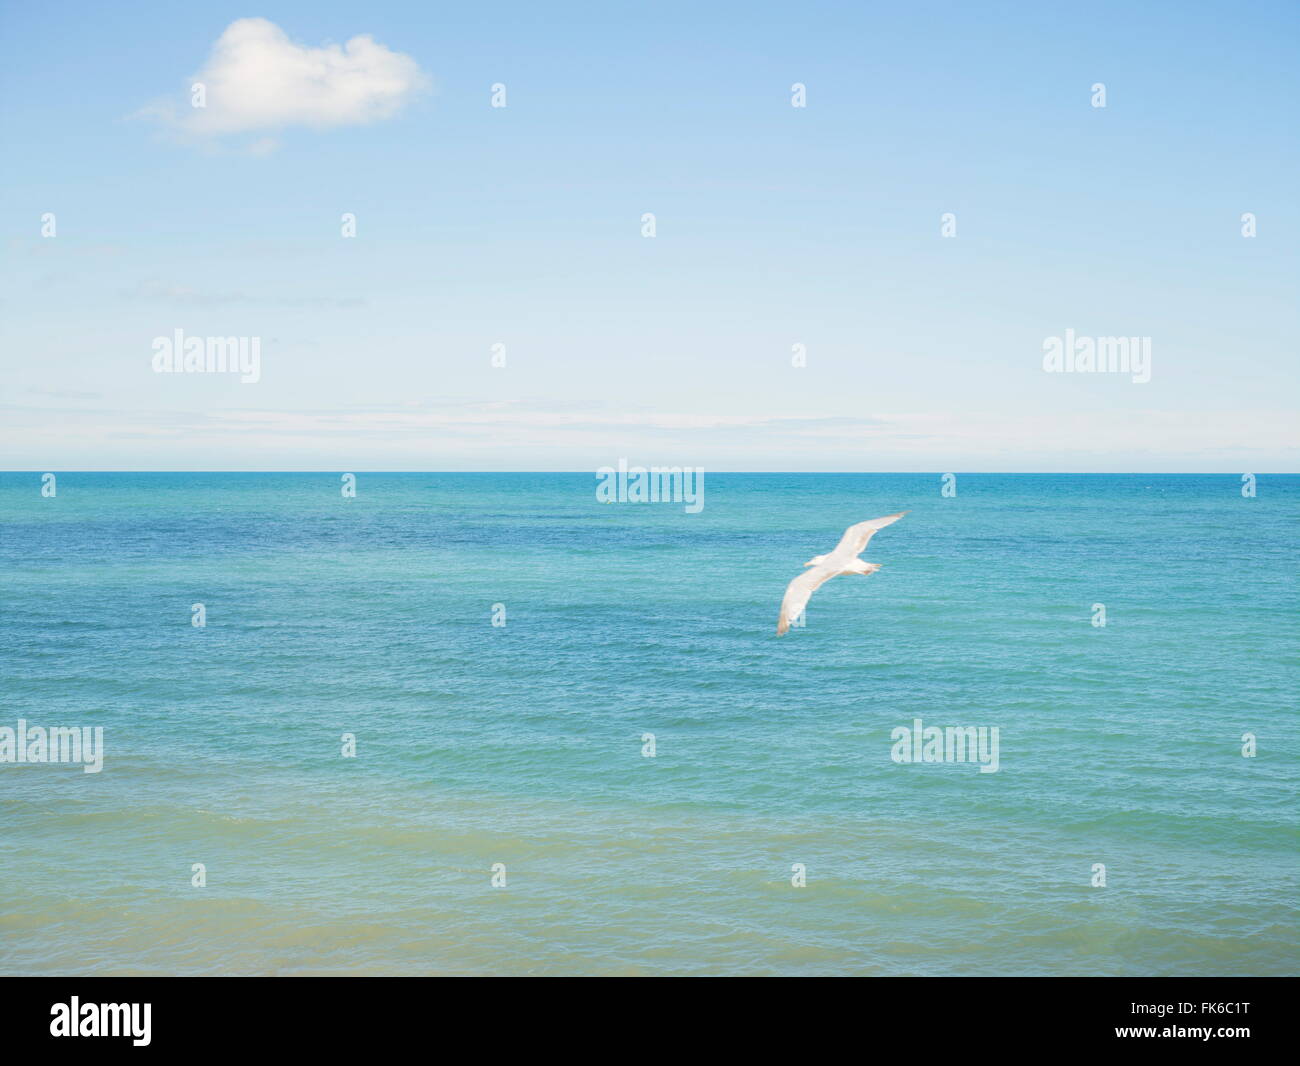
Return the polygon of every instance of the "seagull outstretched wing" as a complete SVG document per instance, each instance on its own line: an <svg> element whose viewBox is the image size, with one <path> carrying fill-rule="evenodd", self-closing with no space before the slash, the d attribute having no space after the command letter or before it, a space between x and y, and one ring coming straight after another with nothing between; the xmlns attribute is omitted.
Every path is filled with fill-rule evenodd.
<svg viewBox="0 0 1300 1066"><path fill-rule="evenodd" d="M908 513L907 511L858 523L848 528L831 554L837 556L842 553L851 558L860 554L876 531L895 522Z"/></svg>
<svg viewBox="0 0 1300 1066"><path fill-rule="evenodd" d="M778 635L784 635L788 629L791 621L798 618L805 608L813 592L827 581L839 573L838 569L829 566L822 565L807 570L793 579L788 585L781 604L777 631Z"/></svg>

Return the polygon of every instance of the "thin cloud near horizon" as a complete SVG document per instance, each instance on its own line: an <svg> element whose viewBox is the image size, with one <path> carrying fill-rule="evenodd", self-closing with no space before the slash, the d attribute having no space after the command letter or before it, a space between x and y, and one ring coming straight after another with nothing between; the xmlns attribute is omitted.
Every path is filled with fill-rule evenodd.
<svg viewBox="0 0 1300 1066"><path fill-rule="evenodd" d="M1234 439L1229 427L1213 434L1208 427L1237 425L1244 413L1224 411L1194 418L1177 411L1147 411L1137 420L1129 412L1103 411L1025 415L972 414L960 425L943 415L916 411L864 417L635 411L552 409L535 402L439 402L435 404L365 405L339 409L220 408L196 411L141 408L129 414L97 404L84 407L0 403L6 414L0 444L20 468L25 453L31 464L83 468L84 462L58 462L63 448L68 460L91 449L99 456L134 441L161 444L178 468L208 468L213 455L224 456L229 469L258 468L268 454L281 456L275 468L297 465L308 455L325 470L338 465L401 469L516 469L523 453L552 471L591 469L622 456L642 464L686 462L711 468L915 472L943 468L1015 470L1017 457L1035 454L1031 467L1046 472L1203 472L1280 468L1274 457L1300 455L1292 444L1291 419L1285 411L1252 412L1256 432L1249 447ZM756 459L759 446L782 460Z"/></svg>

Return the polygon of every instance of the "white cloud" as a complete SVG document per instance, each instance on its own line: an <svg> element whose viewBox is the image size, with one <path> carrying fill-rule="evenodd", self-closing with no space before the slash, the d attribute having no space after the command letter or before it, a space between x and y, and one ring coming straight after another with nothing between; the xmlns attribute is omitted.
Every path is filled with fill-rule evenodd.
<svg viewBox="0 0 1300 1066"><path fill-rule="evenodd" d="M279 26L264 18L244 18L231 23L216 42L204 68L190 80L203 86L205 107L194 107L188 87L185 102L156 105L142 112L197 140L253 132L271 132L295 126L318 128L365 124L393 117L417 92L429 86L429 79L412 57L391 50L366 35L355 36L342 45L332 44L314 47L294 43ZM253 149L262 153L275 143L264 136L253 143Z"/></svg>

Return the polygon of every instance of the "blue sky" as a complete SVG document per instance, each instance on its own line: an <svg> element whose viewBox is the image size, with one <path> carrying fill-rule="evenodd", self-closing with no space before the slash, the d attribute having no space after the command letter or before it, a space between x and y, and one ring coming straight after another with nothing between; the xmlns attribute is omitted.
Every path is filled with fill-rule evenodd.
<svg viewBox="0 0 1300 1066"><path fill-rule="evenodd" d="M1297 126L1300 8L1291 3L1199 4L341 4L313 2L244 8L169 4L4 6L0 20L2 303L0 467L12 469L593 469L619 459L741 470L1297 470ZM231 23L264 18L304 49L365 35L417 66L421 76L382 116L194 135L157 116L161 104L189 123L188 88ZM153 372L151 342L179 328L188 335L260 337L261 379ZM1151 382L1116 374L1045 374L1043 341L1070 328L1078 335L1151 337ZM508 107L490 108L490 87L505 83ZM807 108L790 106L792 83L807 85ZM340 237L342 213L356 214L357 237ZM939 236L944 212L956 215L957 237ZM1241 237L1243 213L1257 216L1258 236ZM641 237L642 213L656 215L656 237ZM791 366L791 345L806 345L807 366ZM55 213L57 236L40 236L44 213ZM1106 108L1090 106L1096 82L1106 84ZM494 343L506 345L506 366L490 365Z"/></svg>

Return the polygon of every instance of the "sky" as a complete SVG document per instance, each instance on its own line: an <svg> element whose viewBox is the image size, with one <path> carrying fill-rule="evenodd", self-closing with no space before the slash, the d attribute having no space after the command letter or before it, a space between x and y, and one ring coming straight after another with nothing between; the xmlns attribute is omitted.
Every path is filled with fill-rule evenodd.
<svg viewBox="0 0 1300 1066"><path fill-rule="evenodd" d="M1297 404L1300 5L1293 3L511 3L69 4L0 4L0 470L592 470L619 460L720 470L1293 472L1300 469ZM155 340L183 336L257 338L260 376L154 371ZM1072 336L1150 338L1150 375L1045 371L1046 342Z"/></svg>

